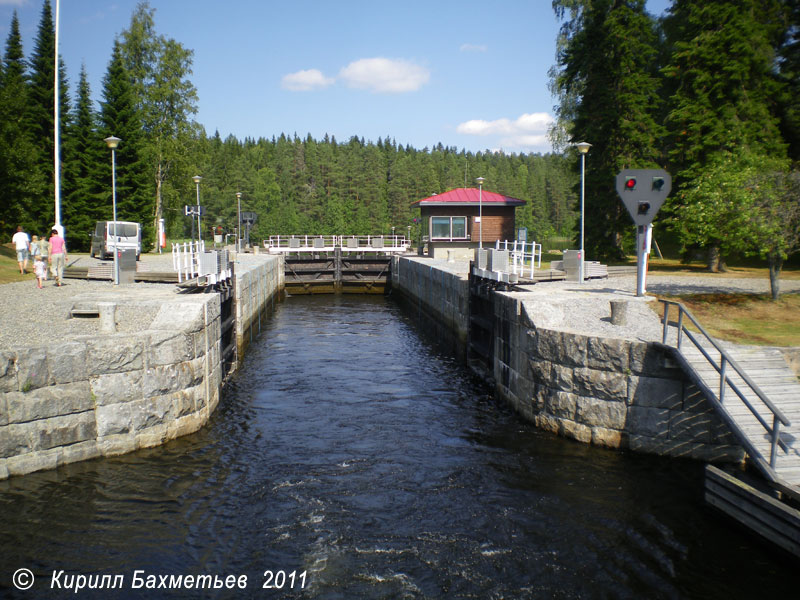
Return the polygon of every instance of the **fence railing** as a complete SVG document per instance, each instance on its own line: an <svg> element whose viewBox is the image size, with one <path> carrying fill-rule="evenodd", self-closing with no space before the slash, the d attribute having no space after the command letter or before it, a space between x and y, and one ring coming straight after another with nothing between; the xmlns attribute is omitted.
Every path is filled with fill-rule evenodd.
<svg viewBox="0 0 800 600"><path fill-rule="evenodd" d="M541 269L541 264L542 246L534 241L530 242L496 240L495 250L509 250L510 265L511 273L524 277L526 270L532 278L535 268Z"/></svg>
<svg viewBox="0 0 800 600"><path fill-rule="evenodd" d="M670 305L678 307L677 336L676 348L680 351L684 335L689 339L719 374L718 402L722 405L725 399L726 385L730 388L755 417L768 434L771 443L769 465L774 470L778 444L787 452L787 448L780 438L780 425L790 426L791 422L781 410L773 404L756 383L750 378L725 349L720 346L704 329L689 311L681 303L669 300L659 299L664 305L662 343L667 344ZM772 421L771 426L767 421L770 415L762 416L728 374L729 367L739 376L771 413ZM683 324L685 315L720 356L718 363L703 346L700 339ZM747 448L752 452L753 448Z"/></svg>
<svg viewBox="0 0 800 600"><path fill-rule="evenodd" d="M191 279L198 277L200 273L200 254L205 251L205 241L194 242L173 243L172 248L173 270L177 272L179 283Z"/></svg>
<svg viewBox="0 0 800 600"><path fill-rule="evenodd" d="M264 240L262 246L272 253L307 252L318 252L333 251L340 248L342 252L381 252L386 253L405 252L410 249L410 240L401 235L380 235L376 236L368 235L364 236L346 235L276 235Z"/></svg>
<svg viewBox="0 0 800 600"><path fill-rule="evenodd" d="M231 278L232 272L228 250L217 250L205 251L205 241L172 244L173 270L178 274L178 284L199 278L203 278L199 284L203 285L214 285Z"/></svg>

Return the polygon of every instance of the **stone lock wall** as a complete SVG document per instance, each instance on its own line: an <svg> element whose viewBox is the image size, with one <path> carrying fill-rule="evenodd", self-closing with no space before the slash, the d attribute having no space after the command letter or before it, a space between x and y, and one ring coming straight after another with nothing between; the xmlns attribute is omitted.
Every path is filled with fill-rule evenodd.
<svg viewBox="0 0 800 600"><path fill-rule="evenodd" d="M246 269L237 268L235 272L236 281L235 286L236 293L235 300L235 332L238 355L243 356L248 344L260 333L261 317L268 304L272 304L279 291L283 289L285 284L284 259L283 255L259 255L258 264Z"/></svg>
<svg viewBox="0 0 800 600"><path fill-rule="evenodd" d="M161 302L147 330L80 337L45 347L24 347L0 352L0 479L94 458L117 455L160 444L196 431L205 425L219 402L223 380L221 303L219 294L180 295ZM263 310L283 288L283 264L279 257L263 256L236 267L235 327L238 344L252 330ZM137 300L127 301L135 307Z"/></svg>
<svg viewBox="0 0 800 600"><path fill-rule="evenodd" d="M519 293L494 293L494 360L491 371L497 394L504 398L523 416L538 427L581 442L612 448L627 448L641 452L719 462L741 462L744 457L744 451L701 393L670 358L673 350L661 344L579 334L574 332L537 326ZM458 338L465 355L469 321L469 290L467 274L452 272L441 264L425 259L400 257L393 266L393 287L414 307L451 330ZM538 310L547 310L546 302L538 301Z"/></svg>
<svg viewBox="0 0 800 600"><path fill-rule="evenodd" d="M423 258L394 256L392 263L392 289L400 294L412 310L415 306L421 314L428 315L430 324L439 330L435 333L455 338L460 354L466 351L469 328L469 283L467 275L440 265L433 266L429 260Z"/></svg>
<svg viewBox="0 0 800 600"><path fill-rule="evenodd" d="M197 295L188 299L164 304L147 330L134 333L114 333L76 339L46 347L23 348L0 352L0 479L101 456L112 456L155 445L195 431L204 424L218 403L221 383L220 346L220 303L217 295Z"/></svg>
<svg viewBox="0 0 800 600"><path fill-rule="evenodd" d="M744 452L706 399L670 358L673 350L659 343L597 337L536 327L523 302L516 298L496 293L495 308L496 333L494 374L497 392L504 397L523 415L538 427L586 443L662 455L686 457L714 462L743 460Z"/></svg>

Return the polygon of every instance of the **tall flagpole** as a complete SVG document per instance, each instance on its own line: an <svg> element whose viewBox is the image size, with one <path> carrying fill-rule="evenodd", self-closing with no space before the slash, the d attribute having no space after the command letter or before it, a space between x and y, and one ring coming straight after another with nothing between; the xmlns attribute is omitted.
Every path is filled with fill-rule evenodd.
<svg viewBox="0 0 800 600"><path fill-rule="evenodd" d="M59 103L59 31L60 9L60 1L56 0L55 29L55 40L54 63L55 67L54 84L54 180L55 202L55 226L61 227L60 171L60 126ZM58 232L63 235L63 231Z"/></svg>

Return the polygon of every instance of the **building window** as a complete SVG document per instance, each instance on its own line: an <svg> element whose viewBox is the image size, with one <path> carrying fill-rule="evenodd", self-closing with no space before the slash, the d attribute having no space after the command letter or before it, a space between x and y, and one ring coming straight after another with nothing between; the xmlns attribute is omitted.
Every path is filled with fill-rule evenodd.
<svg viewBox="0 0 800 600"><path fill-rule="evenodd" d="M467 217L431 217L431 240L445 240L450 241L467 239Z"/></svg>

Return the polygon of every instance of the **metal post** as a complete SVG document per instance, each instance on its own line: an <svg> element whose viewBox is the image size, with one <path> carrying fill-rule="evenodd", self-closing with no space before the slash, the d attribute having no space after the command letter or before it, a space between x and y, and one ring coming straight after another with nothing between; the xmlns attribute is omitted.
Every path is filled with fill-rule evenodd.
<svg viewBox="0 0 800 600"><path fill-rule="evenodd" d="M773 423L771 444L770 461L770 465L774 470L777 453L777 445L779 438L780 434L779 430L780 426L780 422L777 415L773 415Z"/></svg>
<svg viewBox="0 0 800 600"><path fill-rule="evenodd" d="M59 41L60 1L56 0L55 5L55 41L54 63L55 67L54 80L54 189L55 211L55 225L61 227L61 184L60 145L60 104L59 100L60 92L59 69L59 57L58 53L59 45ZM64 237L62 231L58 232Z"/></svg>
<svg viewBox="0 0 800 600"><path fill-rule="evenodd" d="M479 181L479 248L483 249L482 248L482 189L482 181Z"/></svg>
<svg viewBox="0 0 800 600"><path fill-rule="evenodd" d="M584 237L585 223L585 157L592 145L586 142L580 142L575 145L582 157L581 166L581 187L580 210L580 245L579 278L579 282L583 284L585 277L584 266L585 258Z"/></svg>
<svg viewBox="0 0 800 600"><path fill-rule="evenodd" d="M637 226L637 234L636 238L637 246L637 283L636 296L640 297L646 295L646 286L647 264L649 255L650 243L652 236L652 224Z"/></svg>
<svg viewBox="0 0 800 600"><path fill-rule="evenodd" d="M115 149L112 147L112 202L113 210L114 232L114 284L119 285L119 259L117 249L117 223L116 200L115 175Z"/></svg>
<svg viewBox="0 0 800 600"><path fill-rule="evenodd" d="M479 186L479 249L483 249L482 240L483 242L482 233L482 185L486 179L482 177L475 178Z"/></svg>
<svg viewBox="0 0 800 600"><path fill-rule="evenodd" d="M202 240L202 236L201 221L200 213L199 190L199 181L196 185L197 195L197 210L198 232L198 241Z"/></svg>
<svg viewBox="0 0 800 600"><path fill-rule="evenodd" d="M236 234L237 238L236 245L236 249L237 253L241 251L241 244L240 240L241 234L241 199L242 193L237 191L236 195L237 199L237 227Z"/></svg>
<svg viewBox="0 0 800 600"><path fill-rule="evenodd" d="M113 276L113 281L114 285L119 285L119 265L117 253L117 225L116 202L115 171L115 150L121 140L113 135L103 139L111 150L112 156L112 201L113 221L114 225L113 232L114 241L113 246L114 261Z"/></svg>
<svg viewBox="0 0 800 600"><path fill-rule="evenodd" d="M192 178L196 185L196 192L197 196L196 203L197 218L198 236L198 242L202 241L202 233L201 224L200 209L199 188L199 184L202 178L201 176L196 175Z"/></svg>
<svg viewBox="0 0 800 600"><path fill-rule="evenodd" d="M585 275L584 270L584 236L585 202L585 152L580 155L582 159L581 174L581 201L580 210L581 214L580 219L580 244L579 277L579 282L583 284Z"/></svg>

